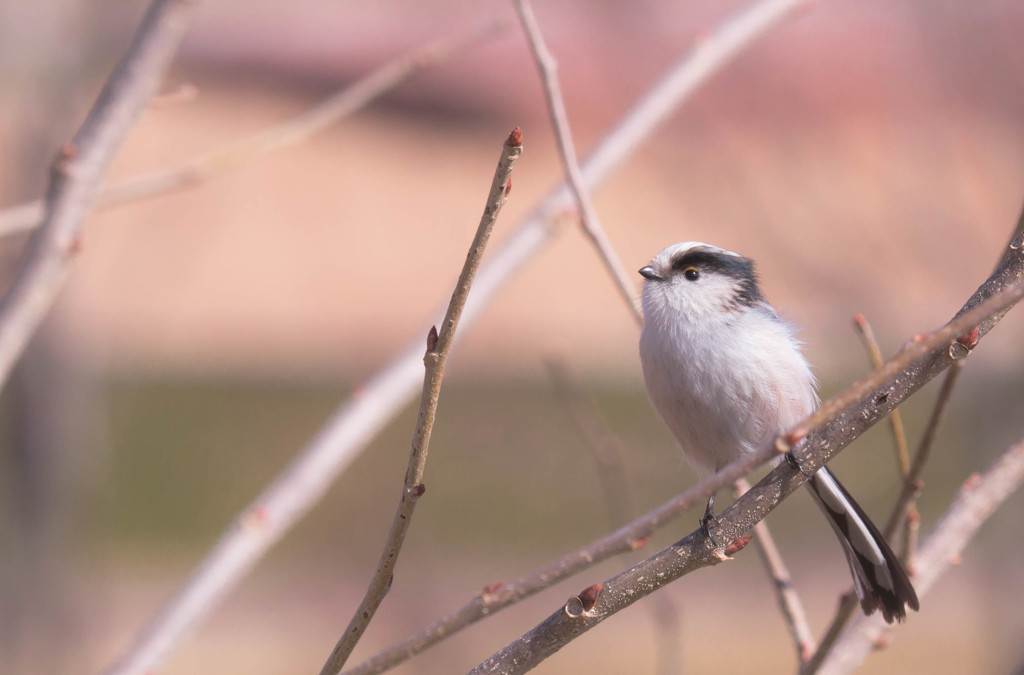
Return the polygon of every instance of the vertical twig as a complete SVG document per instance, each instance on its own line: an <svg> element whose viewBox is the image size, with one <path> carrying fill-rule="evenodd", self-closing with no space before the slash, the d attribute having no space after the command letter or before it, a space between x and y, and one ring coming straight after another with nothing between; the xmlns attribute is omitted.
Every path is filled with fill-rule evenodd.
<svg viewBox="0 0 1024 675"><path fill-rule="evenodd" d="M902 416L898 407L888 417L895 447L898 466L901 475L905 480L910 468L910 462L907 441ZM859 313L853 317L854 325L867 351L872 368L877 369L885 362L871 326L863 314Z"/></svg>
<svg viewBox="0 0 1024 675"><path fill-rule="evenodd" d="M923 598L940 577L957 559L981 526L1024 481L1024 439L1010 448L982 475L974 474L968 478L946 513L927 538L919 551L915 585L918 595ZM874 650L887 631L893 628L884 623L879 615L859 617L836 645L827 658L820 671L829 674L850 672L859 666Z"/></svg>
<svg viewBox="0 0 1024 675"><path fill-rule="evenodd" d="M792 579L771 534L763 519L754 526L755 539L763 563L771 579L782 614L795 645L799 663L802 665L807 662L815 651L815 641L800 597L792 583ZM749 484L744 478L734 482L734 489L738 497L751 489Z"/></svg>
<svg viewBox="0 0 1024 675"><path fill-rule="evenodd" d="M400 501L375 574L362 602L321 670L321 675L333 675L339 672L367 627L390 587L394 569L418 500L424 493L425 487L422 481L446 363L469 292L494 225L511 189L511 173L515 160L522 154L522 133L517 126L505 142L487 199L483 214L444 318L440 331L432 327L427 338L427 350L424 357L425 373L417 424L414 433L411 452Z"/></svg>
<svg viewBox="0 0 1024 675"><path fill-rule="evenodd" d="M557 63L546 45L530 4L528 0L515 0L515 6L539 71L547 105L568 184L578 208L583 231L593 244L626 303L630 307L637 322L642 324L643 319L633 282L614 249L600 221L584 180L578 161L557 74Z"/></svg>
<svg viewBox="0 0 1024 675"><path fill-rule="evenodd" d="M129 48L108 79L84 122L71 141L63 147L52 165L50 180L43 206L43 222L29 240L10 287L0 302L0 388L6 382L14 365L50 308L67 274L68 264L80 246L79 239L81 227L94 202L102 179L114 157L154 93L173 59L186 28L193 4L185 0L153 0Z"/></svg>
<svg viewBox="0 0 1024 675"><path fill-rule="evenodd" d="M906 435L900 409L896 408L888 417L896 451L898 467L902 481L908 483L911 466ZM900 557L903 563L908 566L917 542L917 535L920 516L915 503L912 499L905 503L905 515ZM868 353L873 368L878 368L883 362L882 354L870 324L862 313L854 315L854 323ZM886 539L891 542L895 532L886 534ZM948 372L955 372L955 367Z"/></svg>

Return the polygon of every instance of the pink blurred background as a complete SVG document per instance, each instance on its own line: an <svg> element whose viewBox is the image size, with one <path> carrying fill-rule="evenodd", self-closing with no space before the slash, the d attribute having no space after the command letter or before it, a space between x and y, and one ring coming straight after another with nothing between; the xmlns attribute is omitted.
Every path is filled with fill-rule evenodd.
<svg viewBox="0 0 1024 675"><path fill-rule="evenodd" d="M8 427L1 533L5 542L3 660L19 672L99 671L180 582L221 530L313 433L348 390L427 328L448 295L477 222L501 143L512 127L522 126L526 147L491 252L562 175L536 72L517 24L501 36L419 76L311 140L179 192L94 213L60 301L6 398ZM886 352L949 318L989 273L1024 203L1024 4L1009 2L813 2L771 31L708 84L594 196L605 227L629 271L674 241L703 239L757 259L767 295L802 331L826 397L867 369L849 318L861 311L871 320ZM642 396L634 323L584 237L568 228L511 282L457 346L442 399L441 446L427 471L433 500L424 500L395 588L353 662L458 606L489 581L514 577L607 531L585 450L551 393L543 361L556 356L569 366L627 444L637 509L651 508L693 481ZM112 179L172 165L298 114L375 67L435 38L462 36L495 17L513 18L511 3L481 2L226 2L202 3L164 90L195 87L195 99L157 104L142 119L111 171ZM377 442L331 496L173 656L165 672L298 672L318 668L370 575L401 479L412 418L407 413ZM0 200L10 207L43 194L48 157L74 130L136 27L145 2L0 3ZM534 6L559 68L577 146L583 155L675 60L745 2L561 2ZM1021 497L1016 496L885 653L868 661L866 672L921 671L926 658L952 672L1007 672L1020 663ZM696 574L666 591L679 611L679 658L692 672L793 668L792 653L754 555ZM1021 310L1010 314L971 358L923 505L926 533L961 481L1022 434ZM800 495L773 516L817 631L822 629L847 578L837 547ZM623 566L616 560L460 636L395 672L464 671L539 620L571 593ZM546 663L541 672L654 672L651 615L639 605ZM880 431L835 463L880 521L895 494L887 436ZM912 447L929 409L926 398L907 411ZM11 270L23 238L5 240L1 265ZM690 530L690 518L663 535L660 546ZM738 651L733 664L714 660L724 644ZM47 634L70 646L52 653Z"/></svg>

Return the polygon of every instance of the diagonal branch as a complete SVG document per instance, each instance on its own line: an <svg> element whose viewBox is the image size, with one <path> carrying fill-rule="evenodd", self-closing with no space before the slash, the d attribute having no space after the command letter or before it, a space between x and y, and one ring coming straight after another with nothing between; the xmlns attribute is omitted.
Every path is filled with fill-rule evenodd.
<svg viewBox="0 0 1024 675"><path fill-rule="evenodd" d="M1024 481L1024 438L1008 450L981 476L975 474L968 478L945 515L936 526L919 551L915 582L918 595L923 598L947 569L959 556L981 526ZM821 673L849 673L863 663L890 628L877 616L860 616L836 645L821 668Z"/></svg>
<svg viewBox="0 0 1024 675"><path fill-rule="evenodd" d="M279 539L320 500L330 486L381 429L415 395L421 375L422 341L419 335L339 407L314 438L303 447L289 465L257 496L223 533L218 542L168 602L139 634L119 659L118 673L142 673L151 670L229 591L233 589ZM585 184L594 191L666 121L672 112L729 62L806 0L761 0L729 20L671 67L665 75L637 102L618 125L602 139L581 167ZM564 184L547 195L481 268L461 320L464 332L514 274L547 245L558 231L552 218L571 207L571 196Z"/></svg>
<svg viewBox="0 0 1024 675"><path fill-rule="evenodd" d="M979 339L994 326L993 322L1024 295L1024 253L1010 248L1001 265L973 296L953 321L930 334L918 336L882 367L823 405L834 412L820 422L817 412L798 426L814 432L801 446L807 454L804 460L805 469L812 472L953 362L950 343L972 326L979 326ZM791 448L786 439L798 435L791 431L752 454L738 460L650 512L594 542L512 582L490 585L464 606L349 671L345 675L383 672L465 627L616 554L642 546L653 532L724 487ZM724 512L732 515L741 503L746 510L731 534L749 529L803 482L801 473L785 472L786 465L778 468ZM734 541L728 535L715 535L719 541Z"/></svg>
<svg viewBox="0 0 1024 675"><path fill-rule="evenodd" d="M515 0L515 6L528 41L542 81L546 102L568 183L579 212L583 231L597 250L606 268L638 323L642 324L642 315L632 280L614 249L598 217L595 206L585 185L579 165L557 74L557 63L545 44L529 0Z"/></svg>
<svg viewBox="0 0 1024 675"><path fill-rule="evenodd" d="M376 571L364 598L322 669L320 675L333 675L340 671L367 627L390 587L394 569L417 503L426 490L422 481L446 363L469 292L494 225L511 189L511 173L515 160L522 154L522 133L517 126L506 141L493 179L482 217L439 331L432 327L427 339L424 380L419 412L401 498Z"/></svg>
<svg viewBox="0 0 1024 675"><path fill-rule="evenodd" d="M491 39L508 27L506 22L492 22L457 40L436 40L386 64L349 85L312 108L289 120L186 161L178 165L130 177L101 187L96 199L96 208L103 208L191 187L238 168L263 156L301 143L362 108L421 72L434 66L471 47ZM33 229L38 225L43 213L43 201L34 201L0 212L0 237Z"/></svg>
<svg viewBox="0 0 1024 675"><path fill-rule="evenodd" d="M975 293L950 323L929 335L919 336L877 372L829 401L785 437L793 440L802 439L802 470L812 473L891 411L906 398L966 354L1024 294L1024 252L1011 244L996 271ZM533 629L477 666L473 673L520 673L528 670L610 616L685 574L726 560L750 541L746 534L778 504L807 480L803 472L783 463L720 514L713 535L718 542L732 542L725 546L711 546L700 530L612 578L588 588Z"/></svg>
<svg viewBox="0 0 1024 675"><path fill-rule="evenodd" d="M95 201L102 178L171 64L187 26L194 3L183 0L153 0L130 46L109 77L83 123L71 141L63 147L52 165L49 185L43 203L42 224L29 240L8 290L0 302L0 388L4 384L32 336L52 305L67 275L69 263L78 249L80 230Z"/></svg>

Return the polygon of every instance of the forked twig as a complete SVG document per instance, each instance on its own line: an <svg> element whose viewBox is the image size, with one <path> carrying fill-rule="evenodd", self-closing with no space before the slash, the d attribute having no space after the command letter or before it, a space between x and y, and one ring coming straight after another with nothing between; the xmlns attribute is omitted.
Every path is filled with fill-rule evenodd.
<svg viewBox="0 0 1024 675"><path fill-rule="evenodd" d="M48 312L66 277L69 263L79 248L81 227L92 208L102 179L119 149L155 92L172 61L186 29L194 4L185 0L154 0L148 9L128 49L109 77L83 123L70 142L64 145L51 167L50 180L43 203L42 223L27 244L8 290L0 302L0 388L5 383L32 336Z"/></svg>
<svg viewBox="0 0 1024 675"><path fill-rule="evenodd" d="M1008 449L982 476L974 474L964 484L948 510L918 551L915 586L918 596L923 598L947 569L954 563L981 526L1024 481L1024 439ZM887 631L892 630L877 616L861 616L847 630L826 659L819 672L833 674L850 672L859 666L875 649Z"/></svg>
<svg viewBox="0 0 1024 675"><path fill-rule="evenodd" d="M395 567L418 500L425 492L423 477L447 358L472 284L495 223L511 189L511 173L515 160L522 154L522 133L517 126L506 140L492 182L483 214L439 331L432 327L427 339L424 379L418 418L412 441L412 448L399 504L375 574L361 603L321 671L321 675L332 675L339 672L368 626L389 588Z"/></svg>
<svg viewBox="0 0 1024 675"><path fill-rule="evenodd" d="M507 22L499 21L488 24L457 40L436 40L388 63L345 87L317 105L289 120L176 165L120 180L100 188L96 201L96 208L103 208L195 186L222 174L239 168L263 156L298 144L354 113L419 73L448 59L453 55L493 37L508 27ZM42 216L43 204L38 200L0 212L0 237L36 228Z"/></svg>
<svg viewBox="0 0 1024 675"><path fill-rule="evenodd" d="M579 212L582 229L597 250L602 261L625 301L630 307L637 322L642 324L642 314L632 280L614 249L600 221L580 169L557 73L557 62L546 46L529 0L515 0L515 6L539 71L548 110L568 183Z"/></svg>

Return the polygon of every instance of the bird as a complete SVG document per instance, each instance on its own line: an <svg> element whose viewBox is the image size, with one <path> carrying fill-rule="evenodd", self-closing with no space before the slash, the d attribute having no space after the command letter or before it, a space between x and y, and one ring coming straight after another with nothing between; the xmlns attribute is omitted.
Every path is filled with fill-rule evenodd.
<svg viewBox="0 0 1024 675"><path fill-rule="evenodd" d="M643 277L642 302L644 321L639 346L643 376L652 407L671 431L691 467L701 476L711 475L733 461L757 450L810 415L818 406L816 383L793 325L781 319L762 293L752 259L707 243L689 241L666 247L638 272ZM863 612L869 615L879 609L887 623L906 619L906 606L918 611L920 602L904 568L876 526L829 469L823 466L810 476L806 486L840 540ZM700 526L713 544L709 526L714 520L714 494L710 496Z"/></svg>

